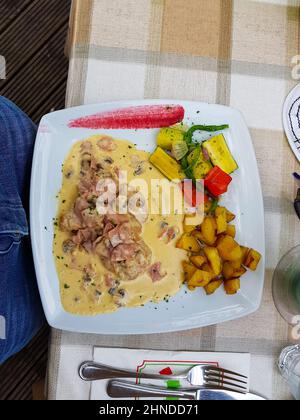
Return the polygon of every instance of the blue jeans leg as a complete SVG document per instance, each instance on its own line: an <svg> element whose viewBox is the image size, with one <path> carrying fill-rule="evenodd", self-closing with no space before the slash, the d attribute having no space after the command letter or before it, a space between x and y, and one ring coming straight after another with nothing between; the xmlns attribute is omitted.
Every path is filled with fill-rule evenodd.
<svg viewBox="0 0 300 420"><path fill-rule="evenodd" d="M29 236L28 218L30 177L32 157L36 132L36 127L26 115L11 102L0 96L0 364L23 348L38 331L45 321L37 288Z"/></svg>

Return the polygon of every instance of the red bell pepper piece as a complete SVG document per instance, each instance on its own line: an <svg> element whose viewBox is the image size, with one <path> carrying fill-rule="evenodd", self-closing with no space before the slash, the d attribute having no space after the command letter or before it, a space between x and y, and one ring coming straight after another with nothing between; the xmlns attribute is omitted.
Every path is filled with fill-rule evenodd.
<svg viewBox="0 0 300 420"><path fill-rule="evenodd" d="M158 373L161 375L173 375L173 373L170 367L166 367L168 368L165 368Z"/></svg>
<svg viewBox="0 0 300 420"><path fill-rule="evenodd" d="M232 177L225 172L220 168L216 165L208 174L205 179L204 181L205 187L210 193L217 197L227 192L229 184L231 183L232 179Z"/></svg>
<svg viewBox="0 0 300 420"><path fill-rule="evenodd" d="M186 183L182 182L181 186L185 201L188 205L194 208L198 206L198 205L202 203L202 195L200 194L203 194L203 200L204 204L208 202L209 201L209 197L203 192L197 191L195 184L191 183Z"/></svg>

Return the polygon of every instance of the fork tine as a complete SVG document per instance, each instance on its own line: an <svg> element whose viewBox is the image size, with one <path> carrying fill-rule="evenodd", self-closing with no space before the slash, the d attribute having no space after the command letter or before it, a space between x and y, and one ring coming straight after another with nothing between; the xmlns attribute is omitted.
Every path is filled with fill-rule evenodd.
<svg viewBox="0 0 300 420"><path fill-rule="evenodd" d="M207 376L212 377L219 378L221 382L223 379L233 381L233 382L247 385L248 383L247 381L243 381L235 378L231 376L225 375L214 373L208 373Z"/></svg>
<svg viewBox="0 0 300 420"><path fill-rule="evenodd" d="M212 366L206 366L205 369L205 371L213 371L218 373L222 375L225 374L227 374L239 377L248 380L248 377L237 373L232 371L227 370Z"/></svg>
<svg viewBox="0 0 300 420"><path fill-rule="evenodd" d="M221 380L211 377L205 377L206 383L215 383L219 384L219 386L227 385L231 387L237 388L245 391L245 392L247 391L247 387L242 386L234 383L234 382L225 381Z"/></svg>
<svg viewBox="0 0 300 420"><path fill-rule="evenodd" d="M229 387L226 387L214 385L203 385L202 388L205 389L210 389L224 391L235 392L239 394L245 394L248 392L244 391L243 391Z"/></svg>

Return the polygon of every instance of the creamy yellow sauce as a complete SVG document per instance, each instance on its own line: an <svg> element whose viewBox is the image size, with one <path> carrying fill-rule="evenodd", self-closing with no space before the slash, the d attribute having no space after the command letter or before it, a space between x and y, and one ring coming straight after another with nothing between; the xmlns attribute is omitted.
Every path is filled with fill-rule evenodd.
<svg viewBox="0 0 300 420"><path fill-rule="evenodd" d="M107 272L97 255L88 253L81 247L77 248L74 254L78 266L82 268L89 264L93 269L96 275L91 284L84 286L82 276L82 271L70 268L72 255L63 253L63 242L70 238L70 233L61 231L58 222L60 216L73 208L74 202L78 194L77 190L80 176L80 169L81 155L80 148L83 142L82 140L74 145L63 165L63 181L61 190L58 195L59 203L57 218L55 222L55 232L53 246L53 252L60 284L61 299L64 309L68 312L81 315L93 315L113 312L117 310L119 306L113 296L108 293L109 289L104 281L104 277ZM147 272L135 280L127 281L121 281L119 287L126 291L125 307L135 307L143 305L150 301L157 302L174 295L180 290L183 280L181 264L186 256L185 251L175 248L176 242L182 232L183 215L172 214L166 216L149 214L148 219L143 225L142 238L152 251L152 263L162 262L162 272L167 272L166 278L154 283ZM149 153L137 150L132 143L121 140L114 140L118 146L115 151L106 152L97 147L98 135L84 140L91 142L93 146L93 155L98 161L105 156L110 156L118 168L128 171L128 181L138 178L134 174L134 170L130 163L131 156L139 156L140 160L144 162L144 172L140 176L150 185L152 179L165 179L163 175L149 163ZM179 228L177 237L168 244L163 240L159 239L160 228L162 221ZM101 298L95 299L95 291L101 292ZM69 179L66 175L72 170L73 175Z"/></svg>

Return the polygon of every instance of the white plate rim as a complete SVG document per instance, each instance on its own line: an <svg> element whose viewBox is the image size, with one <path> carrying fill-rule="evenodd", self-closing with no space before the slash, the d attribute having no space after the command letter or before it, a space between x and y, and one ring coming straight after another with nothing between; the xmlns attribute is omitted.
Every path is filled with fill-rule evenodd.
<svg viewBox="0 0 300 420"><path fill-rule="evenodd" d="M71 315L66 313L68 317L74 318L74 323L53 317L49 311L47 299L41 278L42 274L39 262L39 251L35 227L36 208L36 204L34 200L34 194L30 194L30 214L32 246L37 275L39 289L45 313L49 324L54 328L76 332L116 335L126 335L147 334L162 333L186 330L212 325L237 319L248 315L256 311L260 306L264 284L263 280L257 295L256 303L248 302L248 309L234 314L230 311L218 312L220 316L215 319L209 313L205 313L201 316L195 317L198 319L186 319L182 322L177 320L166 322L158 326L156 325L145 327L135 326L134 330L130 328L125 329L124 331L101 328L96 330L87 323L84 328L76 325L77 315ZM255 157L254 149L250 134L242 114L239 110L221 105L211 104L193 101L152 99L152 100L123 101L111 102L75 107L45 115L41 121L40 126L41 128L47 119L53 120L57 114L67 113L73 110L80 116L86 115L90 115L91 111L87 111L94 107L106 106L112 109L129 106L152 104L180 104L184 106L190 104L201 106L212 106L221 111L229 111L235 114L243 124L246 131L244 133L248 138L249 153ZM31 192L33 191L39 175L37 169L37 164L38 152L41 145L39 134L38 133L34 154L32 170L31 187ZM257 189L257 204L260 209L261 216L264 216L263 199L262 192L257 163L255 158L255 164L253 168L253 176L258 179ZM260 235L264 239L260 250L263 256L262 264L264 272L265 262L265 252L264 223L262 223ZM110 315L99 315L95 317L105 317ZM78 317L81 318L89 318L87 317Z"/></svg>

